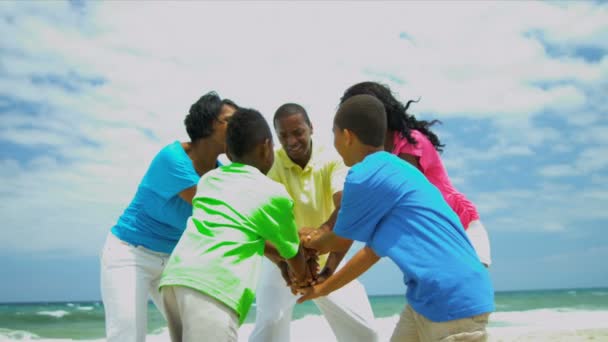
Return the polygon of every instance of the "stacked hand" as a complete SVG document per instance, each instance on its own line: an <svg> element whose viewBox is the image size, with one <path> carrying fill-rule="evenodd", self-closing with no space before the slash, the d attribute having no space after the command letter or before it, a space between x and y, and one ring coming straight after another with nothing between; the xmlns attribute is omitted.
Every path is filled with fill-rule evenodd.
<svg viewBox="0 0 608 342"><path fill-rule="evenodd" d="M316 297L320 295L311 293L315 291L314 286L323 282L333 274L333 270L339 261L333 267L329 267L330 262L320 272L319 258L319 254L325 252L317 250L320 248L319 239L326 233L326 229L321 228L304 227L299 229L300 240L302 244L302 252L305 257L307 266L306 271L306 276L299 281L292 272L285 261L281 259L275 261L280 270L283 277L288 287L290 287L293 294L303 294L307 297L311 296Z"/></svg>
<svg viewBox="0 0 608 342"><path fill-rule="evenodd" d="M314 250L306 248L302 248L305 255L307 266L307 272L306 276L302 281L298 281L293 274L289 271L289 277L288 286L290 286L293 294L296 294L301 292L300 290L316 284L318 279L319 266L318 257L319 259L318 253Z"/></svg>
<svg viewBox="0 0 608 342"><path fill-rule="evenodd" d="M306 227L302 227L299 231L300 240L303 246L307 248L317 250L319 249L318 242L320 237L325 233L326 233L325 229Z"/></svg>

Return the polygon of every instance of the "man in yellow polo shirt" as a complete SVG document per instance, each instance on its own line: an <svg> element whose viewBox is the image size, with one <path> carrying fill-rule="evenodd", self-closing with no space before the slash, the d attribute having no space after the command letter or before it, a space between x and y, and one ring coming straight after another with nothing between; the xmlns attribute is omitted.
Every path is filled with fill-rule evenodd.
<svg viewBox="0 0 608 342"><path fill-rule="evenodd" d="M277 109L273 122L281 147L275 154L275 162L267 176L284 185L294 202L294 214L297 226L301 229L315 228L332 231L341 199L342 189L347 170L339 156L329 149L313 144L312 139L313 128L306 111L302 106L288 102ZM297 298L285 284L278 265L281 265L280 258L275 258L276 265L265 258L257 290L255 327L249 339L250 342L288 342L290 338L290 323ZM374 317L365 289L357 280L326 297L317 298L314 302L327 320L338 341L377 341L377 335L373 327ZM345 254L333 253L327 257L321 255L319 281L328 278L336 269Z"/></svg>

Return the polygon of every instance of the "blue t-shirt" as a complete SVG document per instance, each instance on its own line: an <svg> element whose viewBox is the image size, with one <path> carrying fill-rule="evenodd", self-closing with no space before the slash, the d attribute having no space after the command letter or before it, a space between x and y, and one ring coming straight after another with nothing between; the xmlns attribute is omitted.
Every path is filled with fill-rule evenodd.
<svg viewBox="0 0 608 342"><path fill-rule="evenodd" d="M464 318L494 311L494 291L487 271L478 258L457 216L445 201L437 188L430 183L420 171L398 157L386 152L375 152L351 168L345 182L341 206L334 231L337 235L364 242L380 256L387 256L402 270L407 288L406 295L408 302L414 310L432 321L440 322Z"/></svg>
<svg viewBox="0 0 608 342"><path fill-rule="evenodd" d="M192 214L192 206L181 198L178 194L183 190L196 186L200 177L197 173L189 157L184 150L180 142L177 141L165 147L155 156L142 180L132 201L111 231L118 238L130 244L144 247L157 252L171 253L183 232L186 226L187 220Z"/></svg>

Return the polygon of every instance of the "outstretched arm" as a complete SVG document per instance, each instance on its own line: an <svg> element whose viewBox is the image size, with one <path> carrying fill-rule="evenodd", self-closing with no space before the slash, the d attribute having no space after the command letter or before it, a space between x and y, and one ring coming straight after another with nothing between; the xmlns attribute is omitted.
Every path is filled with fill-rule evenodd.
<svg viewBox="0 0 608 342"><path fill-rule="evenodd" d="M335 252L346 253L352 244L353 242L352 240L340 237L333 232L329 232L325 233L315 234L306 235L301 237L302 244L307 248L313 249L318 251L319 253L323 254L331 252Z"/></svg>
<svg viewBox="0 0 608 342"><path fill-rule="evenodd" d="M372 249L366 246L362 249L339 271L322 283L305 289L303 289L303 296L298 299L298 303L324 296L326 296L332 292L344 286L361 275L377 262L380 258Z"/></svg>

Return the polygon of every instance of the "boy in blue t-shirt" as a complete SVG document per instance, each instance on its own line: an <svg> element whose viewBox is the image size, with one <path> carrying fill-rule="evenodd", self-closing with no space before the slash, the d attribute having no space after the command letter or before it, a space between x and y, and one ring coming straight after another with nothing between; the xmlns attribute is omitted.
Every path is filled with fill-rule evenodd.
<svg viewBox="0 0 608 342"><path fill-rule="evenodd" d="M367 244L342 269L322 283L302 290L304 294L299 302L327 295L363 274L383 256L389 257L403 271L408 304L402 314L390 341L427 341L452 340L483 341L487 339L486 327L489 315L494 309L494 291L487 271L481 264L457 216L443 199L439 191L414 167L396 156L383 151L383 146L387 124L383 104L373 96L358 94L341 105L334 119L334 145L347 166L352 166L345 182L341 207L333 232L302 239L304 246L324 252L341 250L353 240L361 241Z"/></svg>

